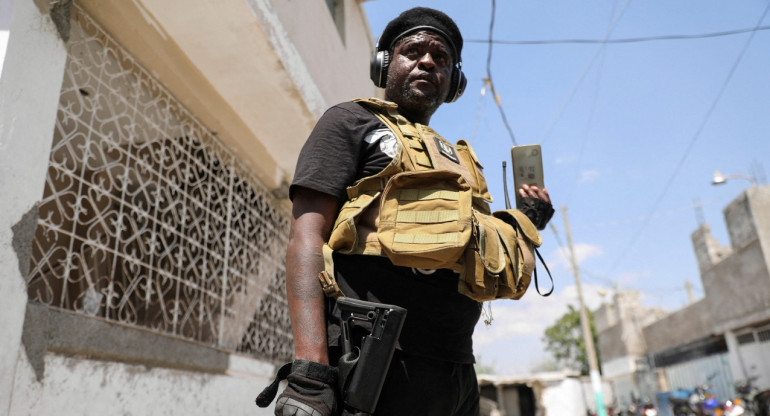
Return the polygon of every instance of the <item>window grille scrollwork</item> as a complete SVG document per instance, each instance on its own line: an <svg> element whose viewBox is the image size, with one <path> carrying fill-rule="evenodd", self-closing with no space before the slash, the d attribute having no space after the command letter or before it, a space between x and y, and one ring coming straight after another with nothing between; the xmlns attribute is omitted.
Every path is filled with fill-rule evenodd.
<svg viewBox="0 0 770 416"><path fill-rule="evenodd" d="M27 284L30 299L58 308L140 327L277 362L291 359L293 347L284 288L285 267L283 261L288 232L288 219L268 190L193 115L78 7L74 7L72 31L44 195L39 207L39 218Z"/></svg>

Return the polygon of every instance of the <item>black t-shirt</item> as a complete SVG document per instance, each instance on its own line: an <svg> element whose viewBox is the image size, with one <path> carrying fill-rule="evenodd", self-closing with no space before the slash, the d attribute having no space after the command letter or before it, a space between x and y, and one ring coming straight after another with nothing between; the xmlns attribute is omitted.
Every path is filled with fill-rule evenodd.
<svg viewBox="0 0 770 416"><path fill-rule="evenodd" d="M341 201L345 201L347 197L346 188L357 180L377 173L386 167L395 155L397 139L391 131L369 111L357 103L347 102L329 108L319 120L300 152L293 181L290 187L290 199L298 185L337 197Z"/></svg>
<svg viewBox="0 0 770 416"><path fill-rule="evenodd" d="M343 292L353 298L398 305L407 309L407 316L399 341L399 348L406 353L459 363L473 363L472 334L481 312L481 304L459 293L457 275L450 270L420 271L411 268L394 266L386 257L334 254L335 277ZM348 102L330 108L320 119L301 151L290 193L292 198L297 187L305 187L337 197L341 202L347 199L346 188L357 180L375 174L385 168L395 155L397 139L391 131L371 113L359 104ZM331 299L328 303L327 318L328 343L333 357L340 343L339 311L335 310L335 302Z"/></svg>

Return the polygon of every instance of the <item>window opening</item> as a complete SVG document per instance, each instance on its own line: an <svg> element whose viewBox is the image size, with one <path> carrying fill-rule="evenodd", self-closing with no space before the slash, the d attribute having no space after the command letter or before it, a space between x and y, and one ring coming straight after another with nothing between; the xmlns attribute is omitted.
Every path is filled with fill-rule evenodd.
<svg viewBox="0 0 770 416"><path fill-rule="evenodd" d="M265 186L188 111L171 94L77 6L73 8L73 24L52 149L27 282L29 298L52 307L130 325L278 362L291 359L293 347L284 288L284 257L289 220Z"/></svg>

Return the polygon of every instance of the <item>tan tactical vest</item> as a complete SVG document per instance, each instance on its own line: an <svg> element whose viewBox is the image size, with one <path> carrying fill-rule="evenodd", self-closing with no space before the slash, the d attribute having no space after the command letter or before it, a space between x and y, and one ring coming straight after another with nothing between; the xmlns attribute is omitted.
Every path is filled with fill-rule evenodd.
<svg viewBox="0 0 770 416"><path fill-rule="evenodd" d="M507 210L490 214L489 204L491 200L479 161L470 146L463 139L453 146L430 127L410 122L398 113L396 104L371 98L354 100L365 106L397 136L397 150L393 160L379 173L359 180L347 188L348 199L341 208L324 251L325 269L319 276L327 296L342 296L334 280L331 252L387 256L394 265L427 269L448 268L459 273L459 292L479 301L501 298L517 299L523 295L529 284L534 266L534 247L541 245L541 237L529 219L519 211Z"/></svg>

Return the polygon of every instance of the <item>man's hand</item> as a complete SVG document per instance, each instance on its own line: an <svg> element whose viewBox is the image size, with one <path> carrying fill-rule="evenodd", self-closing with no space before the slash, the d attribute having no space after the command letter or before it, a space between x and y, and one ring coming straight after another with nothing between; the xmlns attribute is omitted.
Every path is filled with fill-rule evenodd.
<svg viewBox="0 0 770 416"><path fill-rule="evenodd" d="M553 215L554 212L548 192L545 188L541 189L536 186L531 186L524 184L518 191L522 199L523 206L519 208L533 223L539 230L543 230Z"/></svg>
<svg viewBox="0 0 770 416"><path fill-rule="evenodd" d="M292 371L287 377L288 385L278 398L275 409L275 416L331 416L337 414L337 369L326 365L304 360L295 360L292 365Z"/></svg>

